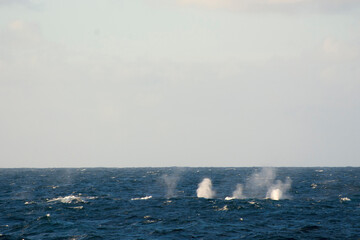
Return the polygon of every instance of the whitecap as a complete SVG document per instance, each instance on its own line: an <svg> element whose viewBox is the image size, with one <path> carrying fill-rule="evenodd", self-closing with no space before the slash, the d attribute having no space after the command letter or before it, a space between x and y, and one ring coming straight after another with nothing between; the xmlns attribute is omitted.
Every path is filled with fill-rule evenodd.
<svg viewBox="0 0 360 240"><path fill-rule="evenodd" d="M79 202L86 203L86 200L89 199L94 199L97 197L83 197L72 195L68 195L70 196L60 197L54 198L47 201L48 202L59 202L66 203Z"/></svg>
<svg viewBox="0 0 360 240"><path fill-rule="evenodd" d="M229 210L226 204L223 208L220 208L216 210L218 211L228 211Z"/></svg>
<svg viewBox="0 0 360 240"><path fill-rule="evenodd" d="M351 201L351 199L347 197L342 197L344 198L340 198L341 203L342 202L345 201Z"/></svg>
<svg viewBox="0 0 360 240"><path fill-rule="evenodd" d="M232 197L226 196L228 197L225 197L226 202L227 201L234 200L236 198Z"/></svg>
<svg viewBox="0 0 360 240"><path fill-rule="evenodd" d="M72 209L81 209L79 210L83 209L83 206L78 206L76 207L72 207Z"/></svg>
<svg viewBox="0 0 360 240"><path fill-rule="evenodd" d="M147 200L152 198L151 194L150 196L148 196L137 198L131 198L131 200Z"/></svg>

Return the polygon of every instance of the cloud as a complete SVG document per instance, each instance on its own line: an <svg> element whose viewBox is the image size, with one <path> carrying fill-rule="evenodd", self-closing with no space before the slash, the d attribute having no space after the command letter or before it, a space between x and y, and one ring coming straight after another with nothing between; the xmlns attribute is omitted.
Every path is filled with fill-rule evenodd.
<svg viewBox="0 0 360 240"><path fill-rule="evenodd" d="M342 11L352 9L355 7L360 7L360 1L352 0L177 0L177 4L185 6L195 6L208 8L213 9L225 9L235 11L269 11L312 12L325 12Z"/></svg>

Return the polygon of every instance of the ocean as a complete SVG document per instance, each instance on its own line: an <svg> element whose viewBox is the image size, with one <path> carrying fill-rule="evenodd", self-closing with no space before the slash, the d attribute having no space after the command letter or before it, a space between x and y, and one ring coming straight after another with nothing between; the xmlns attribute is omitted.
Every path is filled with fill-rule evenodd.
<svg viewBox="0 0 360 240"><path fill-rule="evenodd" d="M108 168L0 169L0 239L228 239L360 239L360 168L345 167L341 168L173 168Z"/></svg>

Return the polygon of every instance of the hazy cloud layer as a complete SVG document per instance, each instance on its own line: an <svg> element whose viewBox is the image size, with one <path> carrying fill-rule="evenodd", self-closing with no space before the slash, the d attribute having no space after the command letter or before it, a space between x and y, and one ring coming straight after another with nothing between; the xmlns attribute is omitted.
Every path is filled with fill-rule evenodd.
<svg viewBox="0 0 360 240"><path fill-rule="evenodd" d="M80 6L83 18L78 19L78 8L66 13L68 18L63 20L64 13L59 6L44 6L44 19L25 8L19 15L17 7L12 14L4 14L0 29L0 146L0 167L133 166L325 166L359 165L360 106L360 33L357 27L358 16L317 16L308 20L294 17L261 15L262 18L232 14L167 7L150 7L145 3L138 5L129 2L117 10L111 5L104 7L102 18L93 19L94 6L85 9ZM149 17L150 10L157 12ZM85 2L90 6L94 1Z"/></svg>
<svg viewBox="0 0 360 240"><path fill-rule="evenodd" d="M29 7L33 7L39 5L41 2L41 0L0 0L0 7L13 6L17 5Z"/></svg>
<svg viewBox="0 0 360 240"><path fill-rule="evenodd" d="M213 8L227 9L233 11L283 11L285 14L287 11L294 12L316 12L320 11L329 12L340 12L344 10L348 10L360 6L360 2L355 0L177 0L178 3L182 5L192 5Z"/></svg>

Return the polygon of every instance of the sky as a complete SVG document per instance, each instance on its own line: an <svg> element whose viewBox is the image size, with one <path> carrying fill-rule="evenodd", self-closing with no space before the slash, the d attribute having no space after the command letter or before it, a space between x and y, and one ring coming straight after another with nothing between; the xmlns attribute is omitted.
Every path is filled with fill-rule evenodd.
<svg viewBox="0 0 360 240"><path fill-rule="evenodd" d="M356 0L78 0L0 0L0 167L156 167L179 166L202 167L293 166L360 166L360 1Z"/></svg>

